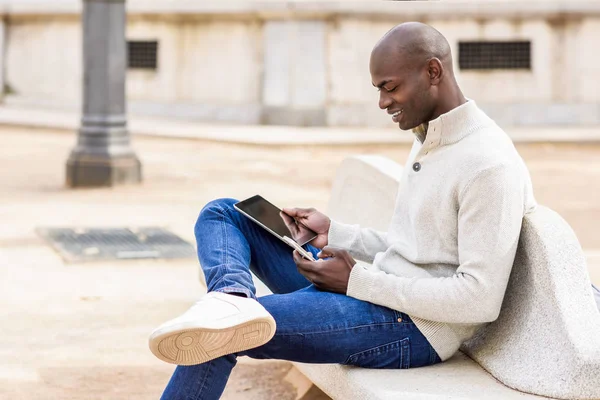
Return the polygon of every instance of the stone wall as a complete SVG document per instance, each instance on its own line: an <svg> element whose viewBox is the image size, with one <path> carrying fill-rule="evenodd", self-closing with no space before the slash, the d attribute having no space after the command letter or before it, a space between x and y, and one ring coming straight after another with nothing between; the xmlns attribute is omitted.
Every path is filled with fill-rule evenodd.
<svg viewBox="0 0 600 400"><path fill-rule="evenodd" d="M68 106L79 103L81 93L82 73L81 28L78 18L71 16L50 16L46 18L30 18L18 17L7 20L5 75L6 82L14 94L9 97L14 97L25 103L51 103Z"/></svg>
<svg viewBox="0 0 600 400"><path fill-rule="evenodd" d="M2 99L6 90L5 85L5 81L4 76L5 70L4 66L5 60L5 25L4 20L0 20L0 100Z"/></svg>
<svg viewBox="0 0 600 400"><path fill-rule="evenodd" d="M465 95L474 99L504 125L600 124L600 87L597 39L600 35L600 2L541 1L526 3L490 1L476 4L464 2L413 3L409 2L267 1L187 2L129 1L127 39L159 41L158 70L129 70L127 88L130 112L134 113L236 123L349 126L391 126L391 120L377 107L377 93L371 84L368 68L369 54L374 44L388 29L400 22L418 20L431 24L447 37L454 53L455 73ZM43 7L15 1L4 10L5 42L4 79L14 93L5 96L5 103L77 109L81 94L81 29L79 17L81 6L78 1L58 0ZM532 69L515 71L461 71L457 64L458 41L463 40L522 40L532 41Z"/></svg>

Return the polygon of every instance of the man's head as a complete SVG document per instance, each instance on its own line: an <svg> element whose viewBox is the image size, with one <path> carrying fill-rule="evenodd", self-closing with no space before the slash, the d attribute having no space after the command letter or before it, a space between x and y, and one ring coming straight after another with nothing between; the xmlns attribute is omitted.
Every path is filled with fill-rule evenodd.
<svg viewBox="0 0 600 400"><path fill-rule="evenodd" d="M457 85L453 73L450 46L442 34L430 26L415 22L408 22L396 26L384 35L372 50L370 61L370 70L372 82L380 91L379 107L387 111L403 130L409 130L429 121L457 106L456 101L463 98Z"/></svg>

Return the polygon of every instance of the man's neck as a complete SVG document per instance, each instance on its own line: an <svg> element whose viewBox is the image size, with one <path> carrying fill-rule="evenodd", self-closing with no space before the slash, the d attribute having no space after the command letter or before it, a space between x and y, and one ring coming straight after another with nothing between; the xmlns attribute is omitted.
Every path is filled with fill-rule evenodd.
<svg viewBox="0 0 600 400"><path fill-rule="evenodd" d="M467 100L462 93L459 87L455 85L450 96L445 96L446 101L441 101L439 105L433 115L429 120L432 121L438 118L442 115L462 105L467 102ZM429 125L429 122L425 122L418 126L412 130L422 144L424 142L426 138Z"/></svg>
<svg viewBox="0 0 600 400"><path fill-rule="evenodd" d="M450 90L448 95L444 96L430 118L430 121L436 119L440 116L454 109L467 102L467 100L457 85Z"/></svg>

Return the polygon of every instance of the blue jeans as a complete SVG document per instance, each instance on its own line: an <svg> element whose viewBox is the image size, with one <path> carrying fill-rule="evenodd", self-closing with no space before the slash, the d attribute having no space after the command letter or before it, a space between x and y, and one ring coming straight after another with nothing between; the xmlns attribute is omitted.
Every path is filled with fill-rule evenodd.
<svg viewBox="0 0 600 400"><path fill-rule="evenodd" d="M278 359L309 363L334 363L369 368L405 369L426 366L442 362L435 351L408 316L404 313L340 294L320 291L298 272L292 257L292 249L233 208L234 199L220 199L208 203L201 212L195 228L199 260L205 275L208 291L233 292L256 298L255 291L250 271L254 272L274 293L257 299L273 316L277 324L275 336L265 345L239 353L227 355L196 366L178 366L163 394L162 399L211 400L221 396L237 357L243 355L258 359ZM304 247L316 256L318 249L308 245Z"/></svg>

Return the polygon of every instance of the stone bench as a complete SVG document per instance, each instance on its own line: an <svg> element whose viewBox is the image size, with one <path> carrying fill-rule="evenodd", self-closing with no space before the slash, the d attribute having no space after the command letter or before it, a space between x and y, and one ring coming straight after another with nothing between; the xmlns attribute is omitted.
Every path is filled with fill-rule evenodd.
<svg viewBox="0 0 600 400"><path fill-rule="evenodd" d="M458 353L444 363L429 367L405 370L373 370L337 365L314 365L295 363L297 369L332 398L345 400L450 398L463 399L508 399L541 398L532 394L564 399L600 399L600 313L595 302L583 252L573 231L560 215L540 205L535 212L525 217L516 258L499 318L463 345ZM356 156L345 159L336 176L327 212L332 219L386 231L393 211L402 166L388 159L377 156Z"/></svg>

